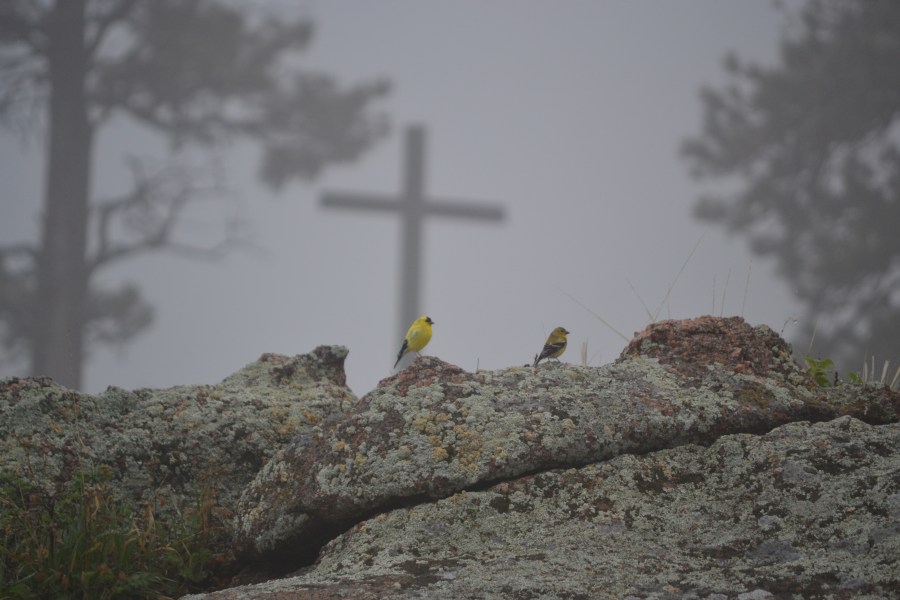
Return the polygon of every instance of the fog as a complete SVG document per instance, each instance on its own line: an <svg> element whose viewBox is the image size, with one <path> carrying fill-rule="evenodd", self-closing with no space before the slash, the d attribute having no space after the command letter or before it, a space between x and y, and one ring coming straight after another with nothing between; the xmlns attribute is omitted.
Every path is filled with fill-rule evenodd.
<svg viewBox="0 0 900 600"><path fill-rule="evenodd" d="M433 339L424 352L467 369L501 369L530 362L551 329L559 324L572 332L563 361L581 364L580 348L586 342L589 365L613 361L632 335L656 318L687 318L708 314L739 315L780 332L799 311L783 281L775 278L770 263L754 259L743 240L694 220L690 211L700 191L677 152L683 139L699 132L701 84L722 85L722 60L727 50L761 63L775 61L779 16L768 2L707 0L686 2L496 2L280 2L279 8L313 19L317 31L305 62L349 83L385 77L393 88L381 105L391 118L392 134L355 164L332 168L312 185L292 184L275 195L256 181L256 149L238 143L216 153L229 192L186 219L180 234L201 242L214 237L222 219L236 214L249 222L257 251L236 251L220 262L192 261L166 254L145 256L102 273L101 282L136 281L157 312L153 328L122 349L94 349L85 370L85 389L98 392L110 385L133 388L216 382L267 352L297 355L321 345L342 344L351 350L346 365L349 386L361 396L389 374L407 324L397 322L400 287L400 220L396 215L322 209L321 197L328 189L397 195L402 185L404 129L414 123L427 129L426 188L427 196L503 205L506 217L501 224L428 217L423 231L421 310L436 322ZM3 182L0 233L3 242L37 239L43 184L43 145L5 132L0 141L0 178ZM95 196L113 195L129 182L122 158L127 153L164 157L169 147L123 121L100 131L93 183Z"/></svg>

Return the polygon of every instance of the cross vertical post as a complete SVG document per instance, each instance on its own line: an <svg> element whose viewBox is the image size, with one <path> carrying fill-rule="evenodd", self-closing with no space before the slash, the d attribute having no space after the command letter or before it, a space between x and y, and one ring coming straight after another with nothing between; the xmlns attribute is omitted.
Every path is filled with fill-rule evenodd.
<svg viewBox="0 0 900 600"><path fill-rule="evenodd" d="M418 125L407 128L405 150L404 194L400 201L406 205L402 209L403 219L401 249L401 259L399 315L399 323L410 323L419 316L420 305L422 242L425 165L424 129Z"/></svg>
<svg viewBox="0 0 900 600"><path fill-rule="evenodd" d="M503 222L505 215L503 207L495 204L481 204L463 200L427 199L425 187L425 163L426 147L424 126L412 125L406 129L402 180L403 185L399 198L380 194L328 191L323 193L321 204L324 208L399 213L402 219L401 230L399 314L401 336L412 321L420 315L421 269L423 250L422 240L425 216L436 216L492 222Z"/></svg>

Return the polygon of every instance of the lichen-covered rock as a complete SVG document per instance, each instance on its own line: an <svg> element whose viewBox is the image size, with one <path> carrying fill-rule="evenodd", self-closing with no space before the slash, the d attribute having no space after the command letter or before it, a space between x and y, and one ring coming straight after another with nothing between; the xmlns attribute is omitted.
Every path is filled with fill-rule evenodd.
<svg viewBox="0 0 900 600"><path fill-rule="evenodd" d="M790 345L767 326L752 327L739 317L722 318L704 316L695 319L679 320L666 320L648 325L643 331L638 332L621 354L619 360L637 356L656 358L685 381L702 380L708 367L715 364L728 365L734 372L764 376L776 374L793 384L802 384L805 378L793 360Z"/></svg>
<svg viewBox="0 0 900 600"><path fill-rule="evenodd" d="M871 426L849 416L824 423L799 422L779 427L762 436L746 434L726 435L708 447L691 444L641 455L627 454L579 468L553 470L504 482L480 491L460 492L445 499L387 512L357 525L325 546L317 564L302 575L252 586L245 586L191 598L213 600L316 598L693 598L697 599L834 598L895 598L900 590L900 424Z"/></svg>
<svg viewBox="0 0 900 600"><path fill-rule="evenodd" d="M289 563L355 522L376 513L535 472L565 466L580 466L628 453L642 453L687 443L708 443L729 432L763 432L790 421L827 419L850 413L875 422L897 420L898 394L857 386L856 394L831 397L807 387L807 379L790 358L787 345L767 329L749 327L740 319L709 319L698 326L659 324L669 334L645 336L653 342L636 344L617 363L593 369L554 364L471 374L432 357L421 358L397 376L383 381L348 413L310 429L273 458L247 488L240 502L234 528L246 554Z"/></svg>
<svg viewBox="0 0 900 600"><path fill-rule="evenodd" d="M98 395L80 393L63 388L46 378L14 378L0 381L0 471L25 476L49 488L67 481L74 472L109 466L113 472L113 492L140 503L154 496L165 498L165 507L177 507L184 497L196 497L199 487L212 485L220 505L233 511L239 492L282 445L299 433L351 407L357 400L346 386L343 366L347 348L322 346L305 355L290 357L267 354L216 385L180 386L167 389L127 391L113 387Z"/></svg>

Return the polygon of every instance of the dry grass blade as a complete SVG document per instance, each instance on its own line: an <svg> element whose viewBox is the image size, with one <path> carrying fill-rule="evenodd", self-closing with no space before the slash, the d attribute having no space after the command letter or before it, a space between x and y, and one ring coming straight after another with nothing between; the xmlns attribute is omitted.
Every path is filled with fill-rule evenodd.
<svg viewBox="0 0 900 600"><path fill-rule="evenodd" d="M632 283L626 278L626 282L629 286L632 291L635 295L644 309L649 319L652 321L653 317L652 313Z"/></svg>
<svg viewBox="0 0 900 600"><path fill-rule="evenodd" d="M748 265L747 277L745 284L745 290L742 302L740 315L743 319L745 308L748 293L751 273L752 263L751 261Z"/></svg>
<svg viewBox="0 0 900 600"><path fill-rule="evenodd" d="M818 319L815 323L814 327L806 354L806 356L812 356L812 350L818 327Z"/></svg>
<svg viewBox="0 0 900 600"><path fill-rule="evenodd" d="M617 330L601 317L569 293L561 291L574 302L600 321L603 324L613 332L627 342L631 341L627 337Z"/></svg>
<svg viewBox="0 0 900 600"><path fill-rule="evenodd" d="M704 232L697 241L686 259L682 265L679 271L667 290L666 294L654 314L652 321L655 322L657 317L669 298L672 290L677 282L699 246L706 234L705 230Z"/></svg>
<svg viewBox="0 0 900 600"><path fill-rule="evenodd" d="M720 319L724 314L724 308L725 302L728 286L730 281L731 269L728 269L725 283L723 289L719 315Z"/></svg>

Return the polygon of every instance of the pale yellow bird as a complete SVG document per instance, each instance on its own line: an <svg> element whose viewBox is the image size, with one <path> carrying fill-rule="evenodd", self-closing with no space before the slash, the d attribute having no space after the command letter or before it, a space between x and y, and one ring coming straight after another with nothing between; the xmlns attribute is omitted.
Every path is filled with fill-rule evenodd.
<svg viewBox="0 0 900 600"><path fill-rule="evenodd" d="M557 358L566 350L567 344L567 335L570 333L564 327L556 327L548 337L539 355L536 356L533 366L536 367L540 361L546 358Z"/></svg>
<svg viewBox="0 0 900 600"><path fill-rule="evenodd" d="M435 323L427 316L422 316L415 320L408 330L405 336L400 350L397 356L397 360L394 366L396 368L404 354L411 352L419 353L429 342L432 336L432 325Z"/></svg>

